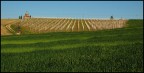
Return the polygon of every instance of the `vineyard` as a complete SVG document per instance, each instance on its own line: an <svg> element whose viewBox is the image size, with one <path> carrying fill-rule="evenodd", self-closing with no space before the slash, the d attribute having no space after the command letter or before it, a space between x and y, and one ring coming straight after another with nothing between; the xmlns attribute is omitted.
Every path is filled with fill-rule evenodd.
<svg viewBox="0 0 144 73"><path fill-rule="evenodd" d="M58 18L31 18L33 19L21 20L21 22L16 25L20 25L20 27L24 28L28 31L32 32L33 33L39 33L54 32L72 32L87 31L93 31L107 29L121 28L124 27L127 20L106 20L90 19L74 19Z"/></svg>

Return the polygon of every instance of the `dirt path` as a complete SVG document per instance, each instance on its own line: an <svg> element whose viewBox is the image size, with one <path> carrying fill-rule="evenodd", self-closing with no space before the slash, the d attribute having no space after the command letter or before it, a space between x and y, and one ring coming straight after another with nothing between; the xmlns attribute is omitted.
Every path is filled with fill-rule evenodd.
<svg viewBox="0 0 144 73"><path fill-rule="evenodd" d="M14 32L15 34L15 32L11 27L12 24L9 24L5 26L10 32Z"/></svg>
<svg viewBox="0 0 144 73"><path fill-rule="evenodd" d="M12 33L10 31L9 32L5 26L1 25L1 35L12 35Z"/></svg>
<svg viewBox="0 0 144 73"><path fill-rule="evenodd" d="M17 20L10 19L12 20L8 19L3 19L5 20L1 19L1 33L2 37L4 35L13 35L12 31L13 32L15 33L15 31L11 28L11 24L12 25L16 23L20 21L16 19Z"/></svg>

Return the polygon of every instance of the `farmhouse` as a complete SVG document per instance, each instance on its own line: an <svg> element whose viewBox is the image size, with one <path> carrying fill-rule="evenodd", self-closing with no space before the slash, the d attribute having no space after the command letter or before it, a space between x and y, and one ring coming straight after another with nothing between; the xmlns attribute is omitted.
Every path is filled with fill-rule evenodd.
<svg viewBox="0 0 144 73"><path fill-rule="evenodd" d="M27 10L25 14L23 17L23 19L30 19L31 18L31 14L30 16Z"/></svg>

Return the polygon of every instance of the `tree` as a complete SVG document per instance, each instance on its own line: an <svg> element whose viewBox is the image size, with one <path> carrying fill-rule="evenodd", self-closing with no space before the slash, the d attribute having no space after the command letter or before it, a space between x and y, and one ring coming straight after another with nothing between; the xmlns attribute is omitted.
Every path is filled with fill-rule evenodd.
<svg viewBox="0 0 144 73"><path fill-rule="evenodd" d="M21 18L22 20L22 15Z"/></svg>
<svg viewBox="0 0 144 73"><path fill-rule="evenodd" d="M21 19L21 16L19 16L19 19Z"/></svg>
<svg viewBox="0 0 144 73"><path fill-rule="evenodd" d="M114 19L112 15L110 18L110 19Z"/></svg>
<svg viewBox="0 0 144 73"><path fill-rule="evenodd" d="M21 28L18 24L17 31L18 32L22 31L21 30Z"/></svg>
<svg viewBox="0 0 144 73"><path fill-rule="evenodd" d="M17 30L20 31L20 26L18 26Z"/></svg>

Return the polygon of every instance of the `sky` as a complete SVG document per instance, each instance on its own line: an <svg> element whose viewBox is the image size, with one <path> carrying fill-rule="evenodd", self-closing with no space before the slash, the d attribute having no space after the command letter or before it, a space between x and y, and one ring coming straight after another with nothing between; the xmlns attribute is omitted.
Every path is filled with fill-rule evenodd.
<svg viewBox="0 0 144 73"><path fill-rule="evenodd" d="M110 16L113 16L114 18L135 19L143 19L143 2L141 1L1 1L1 18L17 18L21 15L23 16L27 10L31 16L34 17L51 17L68 18L110 18Z"/></svg>

